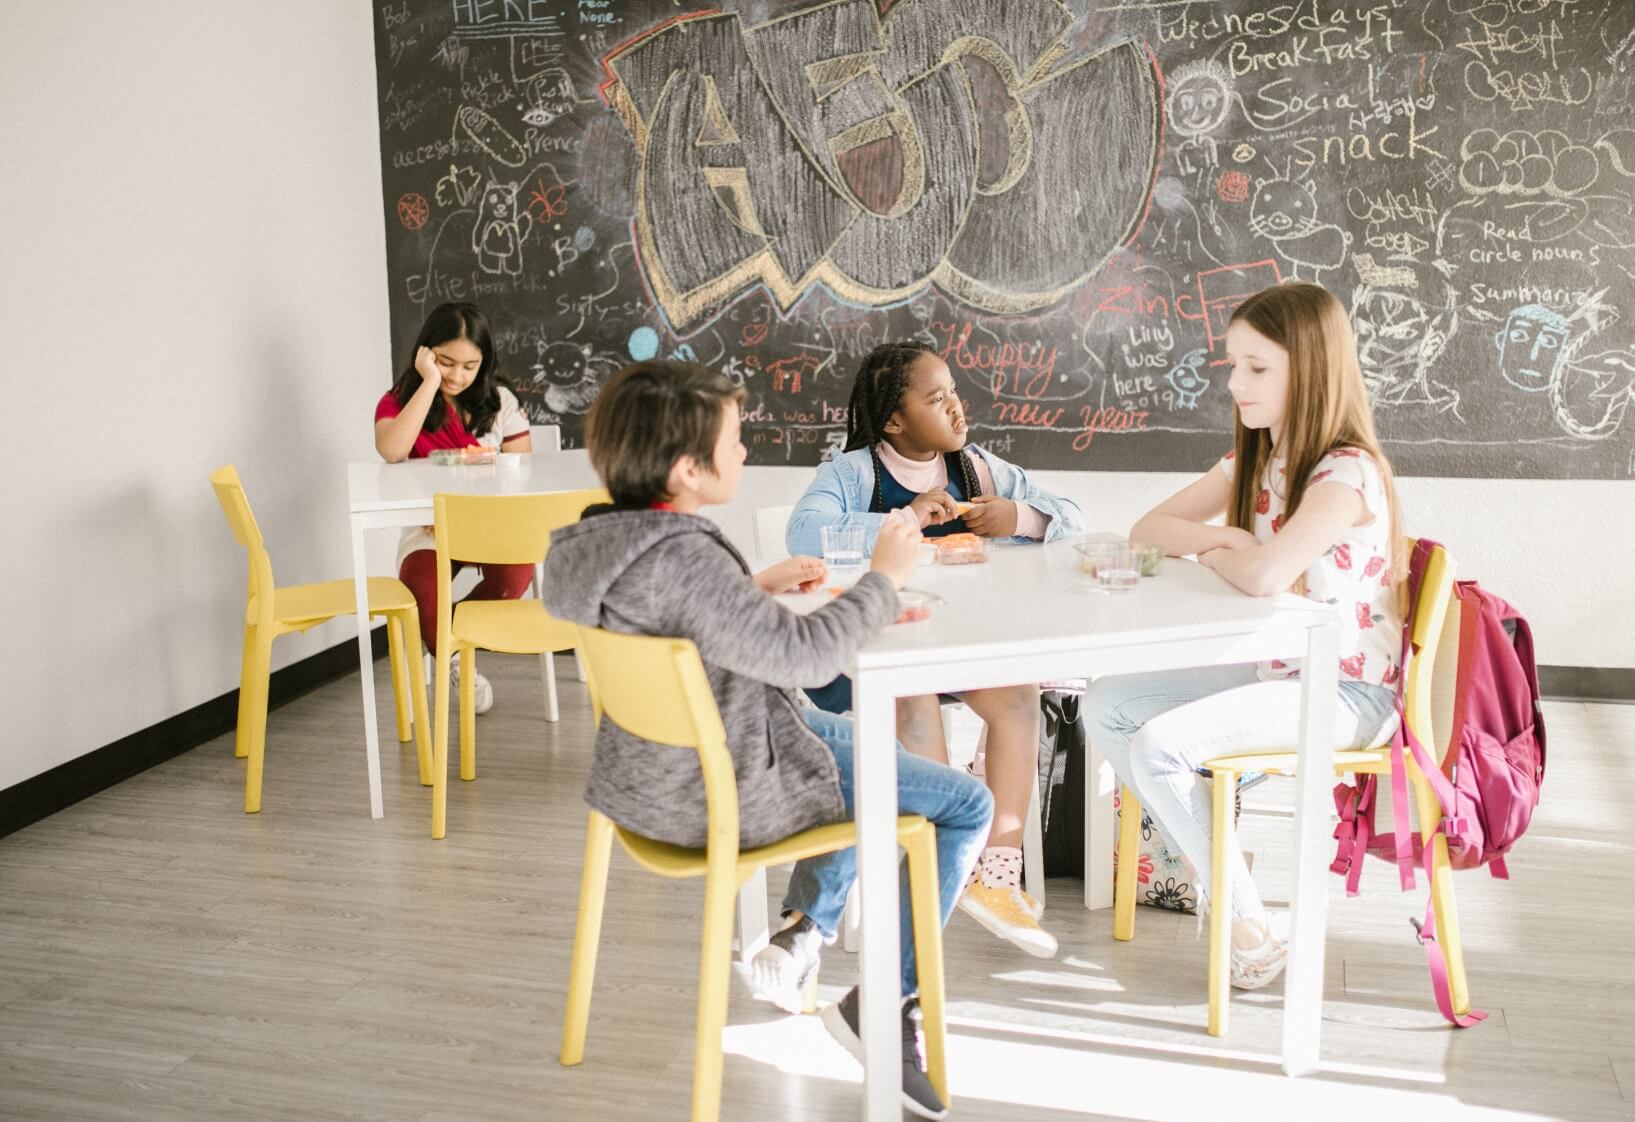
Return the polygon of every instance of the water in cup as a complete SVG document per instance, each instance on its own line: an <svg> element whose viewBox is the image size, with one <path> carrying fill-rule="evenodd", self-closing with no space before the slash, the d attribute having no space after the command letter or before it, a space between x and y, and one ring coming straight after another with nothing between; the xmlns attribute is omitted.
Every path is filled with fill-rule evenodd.
<svg viewBox="0 0 1635 1122"><path fill-rule="evenodd" d="M823 558L827 571L827 586L832 589L844 589L853 586L866 570L865 533L863 526L851 527L832 526L823 528L821 532Z"/></svg>
<svg viewBox="0 0 1635 1122"><path fill-rule="evenodd" d="M1139 550L1126 545L1107 545L1094 554L1093 572L1100 588L1114 591L1131 589L1139 585L1141 568L1141 555Z"/></svg>
<svg viewBox="0 0 1635 1122"><path fill-rule="evenodd" d="M1123 590L1133 588L1139 584L1140 572L1138 567L1132 565L1128 566L1114 567L1109 566L1098 568L1097 577L1100 587L1111 590Z"/></svg>

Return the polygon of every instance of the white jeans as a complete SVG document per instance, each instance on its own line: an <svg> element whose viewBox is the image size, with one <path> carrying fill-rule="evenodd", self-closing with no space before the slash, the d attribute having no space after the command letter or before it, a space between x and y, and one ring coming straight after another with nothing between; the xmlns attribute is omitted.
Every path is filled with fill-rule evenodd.
<svg viewBox="0 0 1635 1122"><path fill-rule="evenodd" d="M1210 790L1197 768L1210 757L1242 749L1292 749L1298 744L1301 684L1297 679L1259 682L1254 665L1235 665L1099 678L1091 684L1085 704L1086 735L1112 765L1120 780L1134 791L1171 846L1186 855L1196 870L1200 907L1210 894L1212 812ZM1342 680L1333 714L1336 750L1371 746L1387 738L1396 726L1393 689ZM1235 840L1228 855L1234 919L1264 920L1265 911Z"/></svg>

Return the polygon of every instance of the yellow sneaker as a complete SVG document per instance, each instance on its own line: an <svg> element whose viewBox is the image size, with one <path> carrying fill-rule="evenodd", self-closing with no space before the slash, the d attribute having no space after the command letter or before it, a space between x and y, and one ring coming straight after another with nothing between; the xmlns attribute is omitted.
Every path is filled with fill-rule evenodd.
<svg viewBox="0 0 1635 1122"><path fill-rule="evenodd" d="M1019 886L989 886L979 877L967 885L958 902L959 907L991 932L1032 955L1044 958L1053 957L1058 948L1057 939L1040 927Z"/></svg>

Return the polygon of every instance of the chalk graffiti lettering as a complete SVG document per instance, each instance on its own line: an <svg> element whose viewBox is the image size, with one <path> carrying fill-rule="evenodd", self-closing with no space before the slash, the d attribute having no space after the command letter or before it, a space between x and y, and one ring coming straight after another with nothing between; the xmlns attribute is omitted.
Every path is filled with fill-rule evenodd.
<svg viewBox="0 0 1635 1122"><path fill-rule="evenodd" d="M864 307L900 301L932 284L974 307L1007 314L1049 305L1092 274L1138 229L1159 154L1160 94L1153 60L1142 46L1127 40L1083 58L1063 58L1072 16L1055 0L1018 0L1000 17L982 0L899 0L882 20L871 0L836 0L748 28L735 13L704 13L669 21L626 43L605 59L604 97L616 109L641 153L636 221L642 268L672 325L681 329L714 314L752 284L764 284L784 310L817 283Z"/></svg>

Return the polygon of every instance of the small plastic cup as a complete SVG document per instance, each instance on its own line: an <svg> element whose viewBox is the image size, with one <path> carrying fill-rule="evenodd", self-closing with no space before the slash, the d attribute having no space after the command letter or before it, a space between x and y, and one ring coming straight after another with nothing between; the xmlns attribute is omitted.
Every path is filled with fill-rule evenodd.
<svg viewBox="0 0 1635 1122"><path fill-rule="evenodd" d="M1161 548L1155 545L1140 545L1133 543L1131 548L1138 552L1140 576L1145 577L1157 576L1163 556L1163 552Z"/></svg>
<svg viewBox="0 0 1635 1122"><path fill-rule="evenodd" d="M1096 578L1100 589L1111 591L1123 591L1135 588L1139 583L1141 575L1141 555L1139 549L1126 546L1110 546L1100 558L1096 570Z"/></svg>
<svg viewBox="0 0 1635 1122"><path fill-rule="evenodd" d="M898 593L902 611L893 623L899 624L919 622L930 618L935 606L941 603L941 599L929 593L911 589L905 589Z"/></svg>
<svg viewBox="0 0 1635 1122"><path fill-rule="evenodd" d="M821 541L823 558L827 571L827 584L830 589L848 589L859 580L866 569L865 532L862 526L830 526L821 528Z"/></svg>

